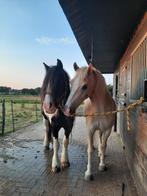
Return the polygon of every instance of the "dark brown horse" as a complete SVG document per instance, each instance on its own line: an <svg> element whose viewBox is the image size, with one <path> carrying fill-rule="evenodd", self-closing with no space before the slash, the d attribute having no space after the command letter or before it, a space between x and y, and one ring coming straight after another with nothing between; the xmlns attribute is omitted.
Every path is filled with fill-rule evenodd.
<svg viewBox="0 0 147 196"><path fill-rule="evenodd" d="M63 68L63 65L61 61L57 59L57 65L55 66L49 66L44 63L43 63L45 67L46 73L43 83L41 91L41 104L43 117L45 125L45 132L44 143L45 149L49 149L49 146L52 141L52 136L53 138L53 152L54 152L52 160L52 171L55 172L59 172L60 170L60 163L58 155L59 142L58 141L58 133L61 128L64 128L65 132L65 134L63 140L63 144L61 158L61 166L64 167L69 167L70 165L68 157L68 150L69 136L71 132L73 126L74 118L65 116L61 109L64 105L66 102L70 92L69 77L68 75Z"/></svg>

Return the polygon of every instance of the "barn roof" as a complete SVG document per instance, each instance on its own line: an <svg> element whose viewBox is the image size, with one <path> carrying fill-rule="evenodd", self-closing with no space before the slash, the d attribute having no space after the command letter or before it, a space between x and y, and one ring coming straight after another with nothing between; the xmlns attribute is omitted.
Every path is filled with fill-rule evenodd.
<svg viewBox="0 0 147 196"><path fill-rule="evenodd" d="M75 36L82 51L88 63L91 57L92 39L93 41L93 62L96 67L104 73L113 73L117 66L119 61L127 47L134 33L136 28L144 14L147 6L147 0L58 0L67 18Z"/></svg>

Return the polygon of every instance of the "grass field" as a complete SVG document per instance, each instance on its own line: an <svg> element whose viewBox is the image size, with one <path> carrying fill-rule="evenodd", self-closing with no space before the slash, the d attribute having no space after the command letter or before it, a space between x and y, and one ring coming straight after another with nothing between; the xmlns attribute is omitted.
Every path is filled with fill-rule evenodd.
<svg viewBox="0 0 147 196"><path fill-rule="evenodd" d="M13 118L14 120L14 124L15 130L17 130L21 128L29 125L33 123L37 122L42 119L41 113L40 110L40 98L36 96L30 96L12 95L0 95L0 135L2 132L2 100L5 100L5 114L6 112L5 119L5 133L7 133L13 131L12 117L12 113L11 100L13 101L13 108L14 114Z"/></svg>

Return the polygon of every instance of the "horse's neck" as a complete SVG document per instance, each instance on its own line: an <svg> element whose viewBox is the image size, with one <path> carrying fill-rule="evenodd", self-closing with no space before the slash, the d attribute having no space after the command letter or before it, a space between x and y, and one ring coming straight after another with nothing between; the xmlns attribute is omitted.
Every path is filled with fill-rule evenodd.
<svg viewBox="0 0 147 196"><path fill-rule="evenodd" d="M106 87L106 84L103 78L99 77L96 82L96 84L94 88L95 88L91 97L90 96L91 103L93 106L93 108L100 108L98 109L103 110L103 107L105 107L107 96L109 100L109 94Z"/></svg>
<svg viewBox="0 0 147 196"><path fill-rule="evenodd" d="M105 96L106 96L107 92L106 84L104 79L97 71L96 74L97 72L97 77L94 79L96 79L95 82L94 88L91 98L91 99L94 103L95 101L98 102L102 102L100 101L104 100Z"/></svg>
<svg viewBox="0 0 147 196"><path fill-rule="evenodd" d="M96 92L98 93L93 93L93 97L90 98L91 102L92 105L95 106L100 106L101 108L102 103L104 106L105 103L107 92L101 93L103 92L99 93L99 91Z"/></svg>

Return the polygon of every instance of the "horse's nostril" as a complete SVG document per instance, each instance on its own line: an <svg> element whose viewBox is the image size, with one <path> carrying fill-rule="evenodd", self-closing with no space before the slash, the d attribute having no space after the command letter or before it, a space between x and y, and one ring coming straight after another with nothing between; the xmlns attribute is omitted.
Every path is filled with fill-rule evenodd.
<svg viewBox="0 0 147 196"><path fill-rule="evenodd" d="M51 108L53 104L51 103L49 104L50 108Z"/></svg>
<svg viewBox="0 0 147 196"><path fill-rule="evenodd" d="M70 115L74 114L74 112L73 108L69 107L65 105L64 108L64 110L65 114Z"/></svg>
<svg viewBox="0 0 147 196"><path fill-rule="evenodd" d="M71 114L75 113L74 112L74 111L71 107L69 110L70 115Z"/></svg>

